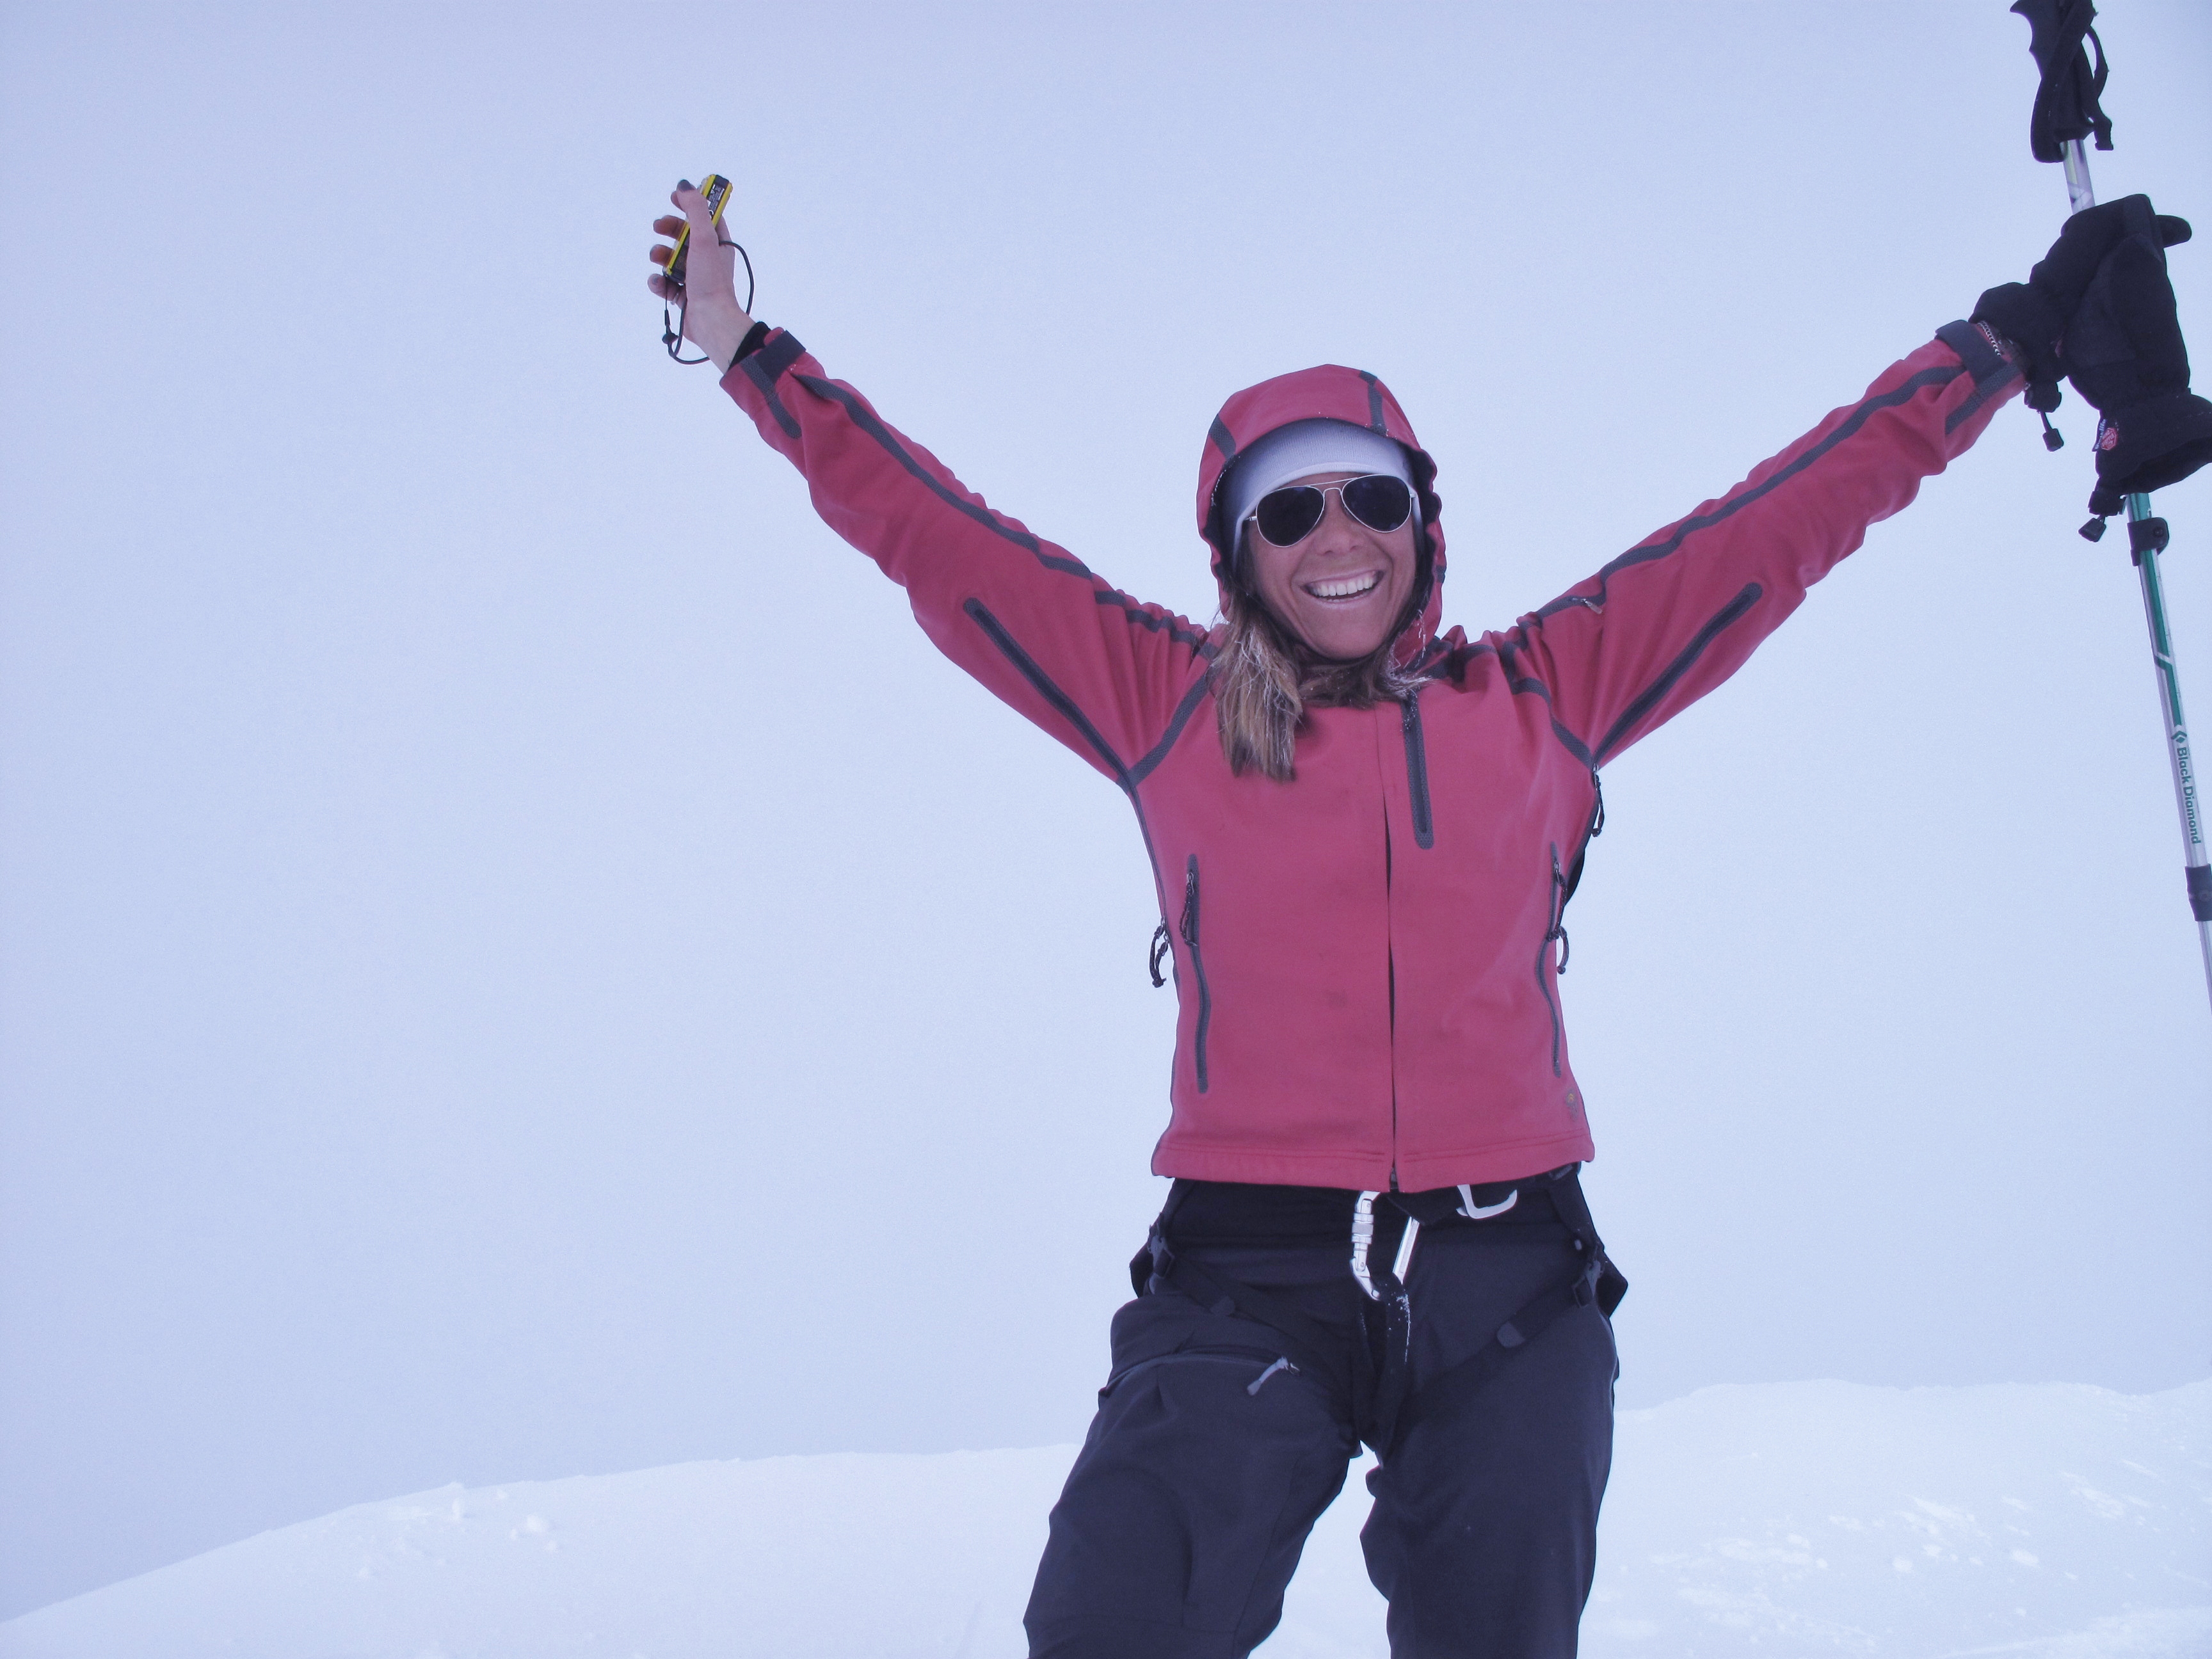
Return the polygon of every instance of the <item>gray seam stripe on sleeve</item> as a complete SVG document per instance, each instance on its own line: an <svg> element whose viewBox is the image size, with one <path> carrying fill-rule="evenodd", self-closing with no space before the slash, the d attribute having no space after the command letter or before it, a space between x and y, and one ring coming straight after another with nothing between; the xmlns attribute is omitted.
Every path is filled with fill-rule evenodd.
<svg viewBox="0 0 2212 1659"><path fill-rule="evenodd" d="M1166 631L1173 640L1205 653L1206 635L1181 625L1173 616L1153 615L1131 596L1117 589L1102 587L1094 593L1097 604L1122 608L1127 621L1156 632Z"/></svg>
<svg viewBox="0 0 2212 1659"><path fill-rule="evenodd" d="M1602 758L1618 744L1682 677L1723 629L1740 618L1763 593L1762 586L1755 582L1748 584L1702 627L1698 633L1661 675L1633 700L1596 747L1595 757Z"/></svg>
<svg viewBox="0 0 2212 1659"><path fill-rule="evenodd" d="M798 439L802 429L783 403L775 386L775 377L765 370L763 365L763 353L757 352L743 361L739 368L757 386L781 428L788 438Z"/></svg>
<svg viewBox="0 0 2212 1659"><path fill-rule="evenodd" d="M796 378L808 390L842 405L854 422L915 477L951 507L1006 539L1026 550L1051 567L1085 576L1091 574L1086 567L1072 559L1055 559L1044 554L1036 537L1009 528L987 508L960 497L933 477L897 441L894 434L861 404L855 395L830 381L801 374Z"/></svg>
<svg viewBox="0 0 2212 1659"><path fill-rule="evenodd" d="M1947 435L1975 414L2002 390L2006 382L2001 381L1995 384L1978 384L1974 392L1946 419L1945 430Z"/></svg>
<svg viewBox="0 0 2212 1659"><path fill-rule="evenodd" d="M1161 739L1128 772L1127 787L1133 793L1134 789L1165 757L1175 744L1208 689L1208 678L1201 674L1181 702Z"/></svg>
<svg viewBox="0 0 2212 1659"><path fill-rule="evenodd" d="M1599 588L1595 595L1570 593L1554 600L1534 613L1540 621L1573 606L1602 606L1611 575L1623 569L1671 555L1695 532L1717 525L1798 475L1859 430L1875 412L1907 402L1921 390L1948 383L1966 371L1961 367L1924 370L1888 393L1865 400L1830 434L1764 483L1728 501L1710 514L1685 520L1662 542L1633 549L1609 562L1598 573Z"/></svg>
<svg viewBox="0 0 2212 1659"><path fill-rule="evenodd" d="M1467 664L1485 654L1497 657L1507 678L1508 689L1515 695L1534 695L1547 703L1550 726L1557 740L1584 767L1594 767L1595 763L1587 745L1550 710L1553 701L1548 688L1531 676L1514 674L1506 659L1507 653L1486 643L1474 641L1447 654L1448 672L1463 672Z"/></svg>
<svg viewBox="0 0 2212 1659"><path fill-rule="evenodd" d="M1610 576L1620 570L1672 555L1692 532L1718 524L1794 477L1855 433L1878 410L1907 402L1921 390L1949 383L1966 371L1962 368L1926 369L1887 393L1863 401L1830 435L1764 483L1723 503L1714 513L1683 521L1664 541L1630 550L1601 568L1596 594L1570 593L1553 601L1534 614L1539 622L1576 606L1601 611L1607 600ZM1735 619L1760 590L1753 584L1707 624L1698 637L1662 678L1638 697L1594 751L1586 748L1553 717L1554 734L1586 764L1597 765L1705 648L1719 629ZM1509 684L1515 692L1531 691L1550 702L1549 691L1532 678L1513 677L1509 665ZM1518 647L1499 652L1501 665ZM1479 654L1480 647L1470 647L1466 656Z"/></svg>
<svg viewBox="0 0 2212 1659"><path fill-rule="evenodd" d="M1134 793L1131 772L1070 696L1056 684L1015 641L994 615L979 600L970 598L962 607L1054 709L1062 714L1108 764L1116 782L1126 791Z"/></svg>
<svg viewBox="0 0 2212 1659"><path fill-rule="evenodd" d="M1594 767L1596 762L1587 746L1551 712L1553 702L1548 688L1532 677L1511 675L1509 669L1508 688L1516 695L1534 695L1546 702L1549 721L1555 738L1583 767Z"/></svg>
<svg viewBox="0 0 2212 1659"><path fill-rule="evenodd" d="M1127 766L1077 704L1012 638L1003 624L980 600L970 599L962 607L1040 695L1075 728L1112 769L1116 782L1134 799L1138 786L1172 748L1208 689L1207 678L1201 674L1184 696L1163 737L1133 768Z"/></svg>
<svg viewBox="0 0 2212 1659"><path fill-rule="evenodd" d="M1031 554L1046 568L1099 584L1099 602L1121 605L1132 618L1156 627L1160 625L1137 610L1138 601L1106 584L1078 559L1047 553L1036 537L1009 528L988 509L959 496L928 472L897 441L895 435L850 392L830 381L806 374L795 377L805 388L842 405L854 422L908 472L948 505Z"/></svg>

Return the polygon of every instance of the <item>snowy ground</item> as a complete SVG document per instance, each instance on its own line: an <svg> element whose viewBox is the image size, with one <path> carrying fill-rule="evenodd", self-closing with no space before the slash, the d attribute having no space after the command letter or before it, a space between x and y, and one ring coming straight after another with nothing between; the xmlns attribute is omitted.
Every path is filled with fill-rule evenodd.
<svg viewBox="0 0 2212 1659"><path fill-rule="evenodd" d="M626 1474L435 1492L358 1507L245 1541L0 1625L0 1653L10 1659L462 1659L578 1655L646 1658L1018 1655L1026 1583L1069 1448L923 1456L840 1455L689 1464ZM1595 1656L1798 1655L2212 1656L2212 1381L2144 1398L2058 1384L1896 1391L1835 1383L1716 1388L1623 1418L1583 1652ZM1383 1655L1380 1607L1358 1565L1357 1485L1316 1530L1281 1631L1262 1652L1277 1659Z"/></svg>

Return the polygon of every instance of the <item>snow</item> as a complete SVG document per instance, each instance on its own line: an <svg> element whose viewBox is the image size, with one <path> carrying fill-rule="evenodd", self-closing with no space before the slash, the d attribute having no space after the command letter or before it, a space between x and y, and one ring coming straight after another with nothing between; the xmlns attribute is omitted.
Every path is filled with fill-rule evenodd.
<svg viewBox="0 0 2212 1659"><path fill-rule="evenodd" d="M2023 1656L2036 1659L2212 1654L2212 1381L2143 1397L2056 1383L1897 1390L1832 1382L1716 1387L1652 1409L1623 1413L1583 1652L1597 1656L1718 1655ZM471 1659L475 1656L605 1656L610 1659L1019 1656L1019 1617L1048 1510L1072 1448L927 1455L845 1455L691 1463L629 1474L423 1492L274 1531L0 1625L6 1659ZM1364 1581L1355 1537L1364 1504L1355 1479L1316 1531L1267 1659L1339 1659L1385 1654L1380 1601Z"/></svg>

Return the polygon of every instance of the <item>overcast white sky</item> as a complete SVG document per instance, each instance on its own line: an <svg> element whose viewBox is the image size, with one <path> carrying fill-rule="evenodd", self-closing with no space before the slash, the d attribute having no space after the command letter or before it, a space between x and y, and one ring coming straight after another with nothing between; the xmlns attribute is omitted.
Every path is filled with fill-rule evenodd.
<svg viewBox="0 0 2212 1659"><path fill-rule="evenodd" d="M1153 891L1119 794L935 658L890 586L812 520L801 485L699 372L670 367L642 282L647 222L678 174L731 173L767 316L992 497L1140 595L1211 614L1189 495L1206 423L1228 392L1320 360L1381 374L1438 457L1454 554L1447 619L1499 626L1731 482L2042 252L2065 200L2024 137L2033 77L2020 19L1960 3L1504 7L0 7L0 1616L338 1505L416 1489L788 1451L1031 1444L1080 1434L1130 1255L1164 1189L1144 1171L1164 1115L1172 1012L1143 973ZM2212 1044L2136 589L2124 550L2080 543L2090 421L2069 400L2056 458L2020 409L1844 567L1735 682L1607 771L1611 823L1574 906L1567 1004L1600 1152L1590 1190L1635 1288L1620 1316L1627 1405L1723 1380L2081 1381L2148 1390L2212 1370ZM2212 14L2193 0L2112 0L2107 196L2142 188L2208 233L2172 257L2185 321L2212 339ZM2212 477L2161 496L2186 691L2212 710Z"/></svg>

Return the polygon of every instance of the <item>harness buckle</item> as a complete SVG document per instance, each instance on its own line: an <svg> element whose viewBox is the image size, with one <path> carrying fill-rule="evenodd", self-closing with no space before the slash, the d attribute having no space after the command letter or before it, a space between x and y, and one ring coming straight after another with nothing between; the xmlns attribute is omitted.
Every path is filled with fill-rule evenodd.
<svg viewBox="0 0 2212 1659"><path fill-rule="evenodd" d="M1501 1201L1492 1204L1480 1203L1472 1185L1462 1183L1456 1188L1462 1201L1455 1213L1471 1220L1486 1219L1504 1213L1516 1206L1518 1195L1517 1187L1507 1191Z"/></svg>
<svg viewBox="0 0 2212 1659"><path fill-rule="evenodd" d="M1593 1304L1596 1298L1596 1285L1601 1272L1602 1259L1593 1251L1587 1261L1584 1272L1575 1282L1572 1294L1577 1305L1587 1307Z"/></svg>
<svg viewBox="0 0 2212 1659"><path fill-rule="evenodd" d="M1130 1277L1133 1292L1140 1297L1149 1294L1157 1284L1164 1284L1173 1273L1176 1258L1159 1223L1156 1220L1150 1231L1146 1245L1131 1259Z"/></svg>

